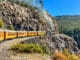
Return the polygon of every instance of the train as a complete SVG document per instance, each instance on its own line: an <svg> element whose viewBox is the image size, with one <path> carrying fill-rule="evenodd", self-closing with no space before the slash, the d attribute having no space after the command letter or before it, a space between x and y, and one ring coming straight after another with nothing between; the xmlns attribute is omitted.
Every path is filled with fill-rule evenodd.
<svg viewBox="0 0 80 60"><path fill-rule="evenodd" d="M44 31L16 31L7 30L3 31L0 31L0 42L6 40L17 38L30 37L41 36L45 36L46 34L46 32Z"/></svg>

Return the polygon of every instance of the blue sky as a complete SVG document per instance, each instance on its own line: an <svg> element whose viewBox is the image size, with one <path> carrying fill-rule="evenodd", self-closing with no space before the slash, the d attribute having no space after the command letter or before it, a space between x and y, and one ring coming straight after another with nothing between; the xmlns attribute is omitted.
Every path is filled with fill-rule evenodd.
<svg viewBox="0 0 80 60"><path fill-rule="evenodd" d="M80 0L44 0L44 7L47 11L48 10L49 13L53 16L66 15L80 15Z"/></svg>

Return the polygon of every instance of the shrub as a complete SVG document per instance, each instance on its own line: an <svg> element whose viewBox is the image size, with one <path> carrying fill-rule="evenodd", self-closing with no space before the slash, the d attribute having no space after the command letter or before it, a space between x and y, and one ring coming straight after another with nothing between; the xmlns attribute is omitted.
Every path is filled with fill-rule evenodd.
<svg viewBox="0 0 80 60"><path fill-rule="evenodd" d="M70 59L68 60L79 60L77 55L73 54L72 54L71 55L70 54L68 58Z"/></svg>
<svg viewBox="0 0 80 60"><path fill-rule="evenodd" d="M77 55L80 60L80 54Z"/></svg>
<svg viewBox="0 0 80 60"><path fill-rule="evenodd" d="M53 59L56 60L79 60L80 58L75 54L71 54L67 52L67 53L55 52L53 55Z"/></svg>
<svg viewBox="0 0 80 60"><path fill-rule="evenodd" d="M0 17L0 28L3 28L4 27L4 23L2 19Z"/></svg>
<svg viewBox="0 0 80 60"><path fill-rule="evenodd" d="M12 25L10 25L10 30L14 30L14 26Z"/></svg>
<svg viewBox="0 0 80 60"><path fill-rule="evenodd" d="M75 54L71 54L68 49L65 49L63 52L63 54L67 56L68 58L68 60L79 60L78 56Z"/></svg>
<svg viewBox="0 0 80 60"><path fill-rule="evenodd" d="M69 50L67 49L65 49L62 53L68 57L70 54Z"/></svg>
<svg viewBox="0 0 80 60"><path fill-rule="evenodd" d="M55 52L53 55L53 59L56 60L68 60L67 56L63 54L60 52Z"/></svg>
<svg viewBox="0 0 80 60"><path fill-rule="evenodd" d="M7 0L13 3L15 3L21 6L26 7L33 9L34 8L32 4L31 6L31 4L33 0L25 0L27 1L23 0L19 1L20 0Z"/></svg>
<svg viewBox="0 0 80 60"><path fill-rule="evenodd" d="M15 51L13 50L20 52L33 53L43 53L43 50L41 46L36 44L18 44L13 46L12 45L11 50Z"/></svg>
<svg viewBox="0 0 80 60"><path fill-rule="evenodd" d="M43 51L44 53L49 55L50 54L50 50L48 46L42 46Z"/></svg>

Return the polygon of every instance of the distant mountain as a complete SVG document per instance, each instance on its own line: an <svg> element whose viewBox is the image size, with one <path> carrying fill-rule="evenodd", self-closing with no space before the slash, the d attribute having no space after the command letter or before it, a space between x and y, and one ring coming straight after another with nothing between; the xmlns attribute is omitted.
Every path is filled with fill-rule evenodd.
<svg viewBox="0 0 80 60"><path fill-rule="evenodd" d="M60 25L63 25L63 28L74 29L80 27L80 15L62 15L64 16L59 16L55 17L57 21Z"/></svg>

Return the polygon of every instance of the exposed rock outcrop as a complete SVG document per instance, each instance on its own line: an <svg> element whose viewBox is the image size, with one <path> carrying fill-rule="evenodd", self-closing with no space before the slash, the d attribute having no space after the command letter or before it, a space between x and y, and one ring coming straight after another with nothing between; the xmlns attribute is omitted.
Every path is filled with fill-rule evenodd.
<svg viewBox="0 0 80 60"><path fill-rule="evenodd" d="M54 35L50 37L51 36L46 37L36 38L32 40L32 39L22 42L23 43L34 43L39 44L44 46L48 46L51 54L53 52L56 50L61 51L61 52L65 50L66 49L70 49L68 50L72 53L77 53L75 54L79 53L79 49L78 49L76 41L72 38L66 35L62 34L56 34Z"/></svg>
<svg viewBox="0 0 80 60"><path fill-rule="evenodd" d="M4 2L0 2L0 17L2 17L2 19L5 24L5 29L11 29L11 27L12 25L14 29L17 30L23 30L36 31L40 30L45 31L50 31L52 28L55 29L54 25L55 26L57 26L53 23L55 23L55 20L51 18L48 14L49 13L46 13L46 17L47 17L51 20L48 20L48 22L51 21L53 26L53 27L50 27L49 23L47 23L47 20L45 18L45 14L44 14L38 10L34 8L27 8L26 6L26 8L16 4L12 3L8 1L2 1Z"/></svg>

